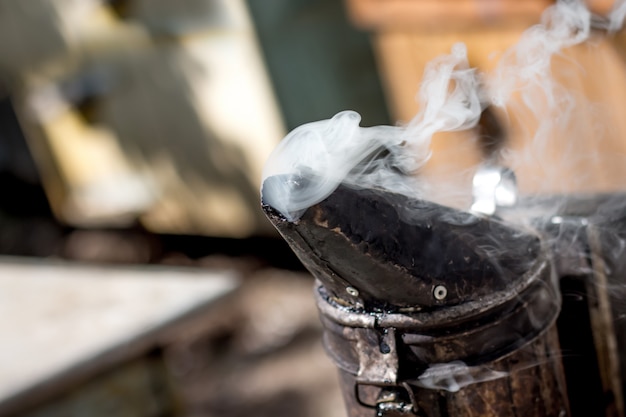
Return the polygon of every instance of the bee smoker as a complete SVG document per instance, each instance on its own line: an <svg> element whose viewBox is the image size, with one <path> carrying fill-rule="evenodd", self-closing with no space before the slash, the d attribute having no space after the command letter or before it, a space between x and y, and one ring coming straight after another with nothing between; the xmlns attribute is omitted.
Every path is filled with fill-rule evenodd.
<svg viewBox="0 0 626 417"><path fill-rule="evenodd" d="M563 417L570 415L565 371L563 367L557 321L562 306L559 285L549 233L516 227L493 216L478 215L380 190L356 189L341 184L330 196L306 210L298 220L290 221L264 202L265 213L316 280L316 299L324 329L324 343L340 374L349 417L381 416L462 417L554 416ZM307 180L274 176L266 179L262 187L275 187L286 181L296 184Z"/></svg>

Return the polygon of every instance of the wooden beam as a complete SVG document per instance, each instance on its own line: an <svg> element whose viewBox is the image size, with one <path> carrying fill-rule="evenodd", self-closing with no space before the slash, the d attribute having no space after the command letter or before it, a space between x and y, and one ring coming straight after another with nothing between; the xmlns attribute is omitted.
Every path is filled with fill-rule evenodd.
<svg viewBox="0 0 626 417"><path fill-rule="evenodd" d="M346 0L347 9L351 20L357 27L370 30L375 29L393 28L397 29L401 27L425 30L439 30L453 27L457 29L479 26L510 26L511 24L524 26L537 21L545 8L552 4L553 0L533 0L529 1L509 0L409 0Z"/></svg>

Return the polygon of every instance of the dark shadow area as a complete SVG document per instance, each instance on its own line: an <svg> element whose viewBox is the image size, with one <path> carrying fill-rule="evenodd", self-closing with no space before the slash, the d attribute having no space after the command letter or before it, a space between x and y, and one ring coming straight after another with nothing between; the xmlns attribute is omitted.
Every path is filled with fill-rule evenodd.
<svg viewBox="0 0 626 417"><path fill-rule="evenodd" d="M63 228L54 219L44 191L39 179L39 175L14 111L10 97L2 94L0 89L0 223L0 253L12 255L46 256L54 253L63 233Z"/></svg>
<svg viewBox="0 0 626 417"><path fill-rule="evenodd" d="M572 415L574 417L583 417L603 414L607 402L601 389L600 371L596 362L597 354L593 341L592 328L588 305L589 301L585 280L580 277L563 277L560 282L560 286L563 297L563 305L557 323L562 354L562 360L566 376L568 382L567 387Z"/></svg>

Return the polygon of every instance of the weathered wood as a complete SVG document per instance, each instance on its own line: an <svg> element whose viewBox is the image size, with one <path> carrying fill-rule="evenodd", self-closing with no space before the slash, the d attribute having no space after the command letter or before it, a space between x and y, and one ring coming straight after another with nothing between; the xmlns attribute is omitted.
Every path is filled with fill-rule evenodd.
<svg viewBox="0 0 626 417"><path fill-rule="evenodd" d="M439 30L451 28L471 28L489 25L504 27L513 25L522 26L535 22L546 7L553 3L551 0L485 0L481 1L463 0L388 0L384 1L370 0L346 0L352 23L362 28L382 30L392 28L408 28L422 30Z"/></svg>
<svg viewBox="0 0 626 417"><path fill-rule="evenodd" d="M0 261L0 333L4 336L0 361L0 416L22 415L28 409L42 405L67 403L63 398L75 398L80 403L81 395L72 395L95 377L102 376L103 384L97 383L87 393L87 397L100 398L107 392L108 381L121 379L123 386L139 387L145 373L158 368L156 363L161 360L139 360L150 352L170 342L188 326L204 320L216 301L234 290L237 285L237 276L232 272L203 271L181 268L89 266L68 263L2 257ZM115 371L133 363L138 363L137 372ZM138 396L145 395L145 391L137 391Z"/></svg>

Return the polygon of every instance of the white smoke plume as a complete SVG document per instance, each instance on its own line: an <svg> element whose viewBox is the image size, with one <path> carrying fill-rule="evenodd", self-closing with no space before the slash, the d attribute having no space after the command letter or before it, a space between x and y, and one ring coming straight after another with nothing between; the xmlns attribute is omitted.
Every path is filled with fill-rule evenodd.
<svg viewBox="0 0 626 417"><path fill-rule="evenodd" d="M469 366L461 361L451 361L453 362L434 364L430 365L413 383L418 386L426 389L443 390L451 392L456 392L469 385L482 382L489 381L509 376L509 372L497 371L485 366Z"/></svg>
<svg viewBox="0 0 626 417"><path fill-rule="evenodd" d="M599 127L610 125L609 116L603 114L602 103L591 103L577 84L593 78L586 67L575 61L567 52L572 48L588 41L588 50L592 50L599 38L596 34L600 31L611 31L621 29L626 11L626 2L617 1L611 13L605 17L595 16L586 7L583 1L559 1L543 13L541 23L524 32L518 43L502 54L495 70L486 76L489 102L492 107L499 108L507 115L509 123L521 126L523 146L504 150L500 156L502 162L518 174L518 178L534 192L566 193L576 189L588 191L598 188L596 184L580 184L589 181L579 167L597 166L602 158L600 141L604 139ZM573 179L570 174L579 171L578 179ZM555 60L561 64L555 73Z"/></svg>
<svg viewBox="0 0 626 417"><path fill-rule="evenodd" d="M468 67L466 47L462 44L455 44L450 55L442 56L430 63L426 69L419 95L422 110L406 127L381 126L371 127L359 127L360 116L354 111L343 111L331 119L303 125L290 133L278 146L269 158L263 173L263 180L276 175L286 178L273 188L263 190L263 201L282 213L289 220L296 220L303 210L321 201L333 192L340 183L361 187L381 187L392 191L413 195L419 192L414 174L430 157L429 144L434 133L470 129L478 122L483 106L480 83L475 70Z"/></svg>
<svg viewBox="0 0 626 417"><path fill-rule="evenodd" d="M568 48L588 40L594 28L611 31L621 28L626 14L626 2L618 0L608 17L593 16L581 1L561 0L544 12L541 23L528 29L517 44L503 54L494 72L487 75L480 74L468 64L466 47L462 44L456 44L449 55L442 56L427 65L418 96L421 111L405 126L359 127L360 115L351 111L341 112L331 119L303 125L290 133L271 154L263 173L263 180L273 176L282 176L282 181L273 181L263 188L263 201L281 213L290 221L296 221L303 211L326 198L341 184L365 188L377 187L414 197L428 199L419 172L429 158L431 139L435 133L472 129L477 125L485 106L501 107L511 121L517 117L514 111L523 107L521 112L532 117L536 125L527 141L533 145L521 152L504 154L502 159L514 169L545 146L545 142L573 118L576 98L556 81L551 73L553 57ZM517 108L506 107L513 98L520 103Z"/></svg>

